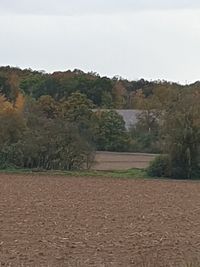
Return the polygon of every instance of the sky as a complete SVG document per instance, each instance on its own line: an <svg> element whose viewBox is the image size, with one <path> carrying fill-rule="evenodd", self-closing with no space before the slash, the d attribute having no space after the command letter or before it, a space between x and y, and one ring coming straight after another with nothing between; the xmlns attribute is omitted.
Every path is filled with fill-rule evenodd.
<svg viewBox="0 0 200 267"><path fill-rule="evenodd" d="M42 70L48 72L80 69L87 72L92 71L111 77L117 75L130 80L136 80L142 78L150 80L162 79L182 83L189 83L200 80L200 0L194 0L68 0L0 0L0 65L6 65Z"/></svg>

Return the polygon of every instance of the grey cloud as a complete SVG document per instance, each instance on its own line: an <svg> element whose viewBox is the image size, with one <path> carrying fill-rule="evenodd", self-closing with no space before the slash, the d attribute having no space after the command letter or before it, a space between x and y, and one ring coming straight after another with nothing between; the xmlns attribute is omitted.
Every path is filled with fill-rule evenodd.
<svg viewBox="0 0 200 267"><path fill-rule="evenodd" d="M146 10L175 9L181 9L185 8L189 9L200 8L200 0L0 0L0 14L24 14L47 15L75 15L98 14L106 14L115 13L130 12L140 10Z"/></svg>
<svg viewBox="0 0 200 267"><path fill-rule="evenodd" d="M77 68L86 71L96 71L102 75L113 76L117 74L125 78L134 79L140 78L157 79L164 79L182 82L198 80L200 67L199 58L200 36L200 10L176 10L172 12L171 11L147 12L139 12L133 16L132 14L126 14L103 16L79 16L75 17L67 16L60 16L56 17L48 16L0 16L0 24L5 26L0 28L0 34L1 38L0 47L0 65L8 65L17 66L25 68L29 67L36 69L50 71L72 69Z"/></svg>
<svg viewBox="0 0 200 267"><path fill-rule="evenodd" d="M102 75L113 76L117 74L125 78L134 79L140 78L157 79L164 79L182 82L199 80L200 62L199 58L200 36L200 11L199 7L200 1L168 0L154 0L150 1L140 0L76 0L33 0L0 0L0 26L0 34L1 38L0 47L0 65L9 65L49 71L79 68L85 71L96 71ZM151 12L146 11L151 8Z"/></svg>

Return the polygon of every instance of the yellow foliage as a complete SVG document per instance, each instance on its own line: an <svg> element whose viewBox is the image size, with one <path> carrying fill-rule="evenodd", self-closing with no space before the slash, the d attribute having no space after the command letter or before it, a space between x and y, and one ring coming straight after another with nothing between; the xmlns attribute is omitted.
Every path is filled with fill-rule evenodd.
<svg viewBox="0 0 200 267"><path fill-rule="evenodd" d="M21 94L19 94L15 102L15 103L10 102L7 100L6 99L3 95L0 95L0 114L7 113L15 112L19 113L23 111L24 107L25 99L24 101L24 96Z"/></svg>
<svg viewBox="0 0 200 267"><path fill-rule="evenodd" d="M8 112L8 111L13 109L12 103L9 102L9 100L8 102L4 96L0 95L0 113Z"/></svg>
<svg viewBox="0 0 200 267"><path fill-rule="evenodd" d="M22 94L18 94L18 95L15 102L14 107L15 111L20 112L22 112L24 108L24 106L25 100L23 95Z"/></svg>

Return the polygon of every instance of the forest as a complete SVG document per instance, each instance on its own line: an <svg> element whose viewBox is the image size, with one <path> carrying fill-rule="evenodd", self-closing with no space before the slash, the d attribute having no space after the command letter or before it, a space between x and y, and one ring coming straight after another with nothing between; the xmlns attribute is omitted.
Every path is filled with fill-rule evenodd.
<svg viewBox="0 0 200 267"><path fill-rule="evenodd" d="M48 170L52 169L59 170L73 170L89 168L91 164L96 150L109 151L144 152L163 154L149 167L149 173L155 176L179 177L190 178L199 176L200 166L200 82L185 85L164 81L147 81L143 79L135 81L129 81L119 77L101 77L96 72L85 73L80 70L49 73L27 69L21 69L8 66L0 68L0 168L5 169L10 167ZM141 110L137 123L126 129L124 120L116 111L116 109L132 109Z"/></svg>

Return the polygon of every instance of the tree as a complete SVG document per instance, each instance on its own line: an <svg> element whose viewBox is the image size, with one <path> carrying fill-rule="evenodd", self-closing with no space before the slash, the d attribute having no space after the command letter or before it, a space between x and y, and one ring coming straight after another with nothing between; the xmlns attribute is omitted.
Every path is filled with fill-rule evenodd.
<svg viewBox="0 0 200 267"><path fill-rule="evenodd" d="M176 101L168 103L168 107L164 113L162 120L162 135L164 148L164 152L168 154L170 159L170 163L171 177L178 178L185 178L189 179L199 175L200 173L200 104L200 91L198 90L193 91L188 89L184 91L178 91Z"/></svg>
<svg viewBox="0 0 200 267"><path fill-rule="evenodd" d="M13 108L13 106L11 102L7 101L5 97L3 96L5 95L0 95L0 114L6 113L8 110L12 110Z"/></svg>
<svg viewBox="0 0 200 267"><path fill-rule="evenodd" d="M49 170L50 169L71 170L87 168L92 160L93 150L92 146L85 137L81 135L78 125L70 123L69 121L62 117L57 116L56 118L49 116L49 112L43 112L44 110L38 105L37 101L30 102L25 105L26 112L21 112L21 100L16 102L16 107L12 106L7 112L1 113L0 118L0 167L5 168L11 166L22 168L33 168Z"/></svg>
<svg viewBox="0 0 200 267"><path fill-rule="evenodd" d="M69 97L67 101L63 102L63 110L64 114L63 115L68 118L71 122L76 122L80 121L83 117L88 119L90 118L92 113L92 109L95 107L92 101L87 98L86 95L77 92L75 93L74 93Z"/></svg>
<svg viewBox="0 0 200 267"><path fill-rule="evenodd" d="M23 112L24 110L24 97L20 94L19 94L15 102L10 102L5 99L5 97L1 96L0 97L0 148L2 149L3 146L8 146L18 141L23 135L24 131L26 127L26 124Z"/></svg>
<svg viewBox="0 0 200 267"><path fill-rule="evenodd" d="M98 127L96 137L96 145L98 150L113 151L126 151L128 148L129 140L130 142L129 137L125 127L125 123L121 115L119 115L116 111L112 110L108 111L97 111L96 115L98 120Z"/></svg>
<svg viewBox="0 0 200 267"><path fill-rule="evenodd" d="M94 114L92 110L94 107L94 105L91 100L90 100L83 94L76 92L78 93L73 93L68 99L68 100L61 103L61 116L62 116L64 120L68 121L70 124L75 125L79 128L80 135L87 139L89 143L93 142L93 131L95 127L95 121L93 120Z"/></svg>
<svg viewBox="0 0 200 267"><path fill-rule="evenodd" d="M132 125L129 131L133 141L131 150L137 152L154 153L158 153L162 150L160 149L159 134L159 121L157 117L155 117L154 112L153 112L146 110L138 114L138 120L136 124Z"/></svg>
<svg viewBox="0 0 200 267"><path fill-rule="evenodd" d="M5 75L5 73L4 75L2 74L0 74L0 94L4 96L8 99L10 98L11 90L11 89L8 83L7 78Z"/></svg>
<svg viewBox="0 0 200 267"><path fill-rule="evenodd" d="M47 118L52 118L52 119L57 117L59 112L59 102L54 100L51 96L47 95L44 95L40 97L37 102L38 107L37 108L42 111Z"/></svg>
<svg viewBox="0 0 200 267"><path fill-rule="evenodd" d="M38 98L41 94L45 94L45 91L42 91L41 88L42 87L44 86L46 78L46 75L42 74L43 73L34 72L30 72L21 79L20 83L20 87L23 92L28 96L34 97Z"/></svg>
<svg viewBox="0 0 200 267"><path fill-rule="evenodd" d="M133 151L142 152L155 153L160 152L159 135L159 122L162 112L161 104L159 100L155 95L147 97L145 97L144 93L140 90L139 89L135 95L135 105L140 111L137 115L137 123L132 125L131 130L130 128L130 133L133 139L133 144L132 149Z"/></svg>

